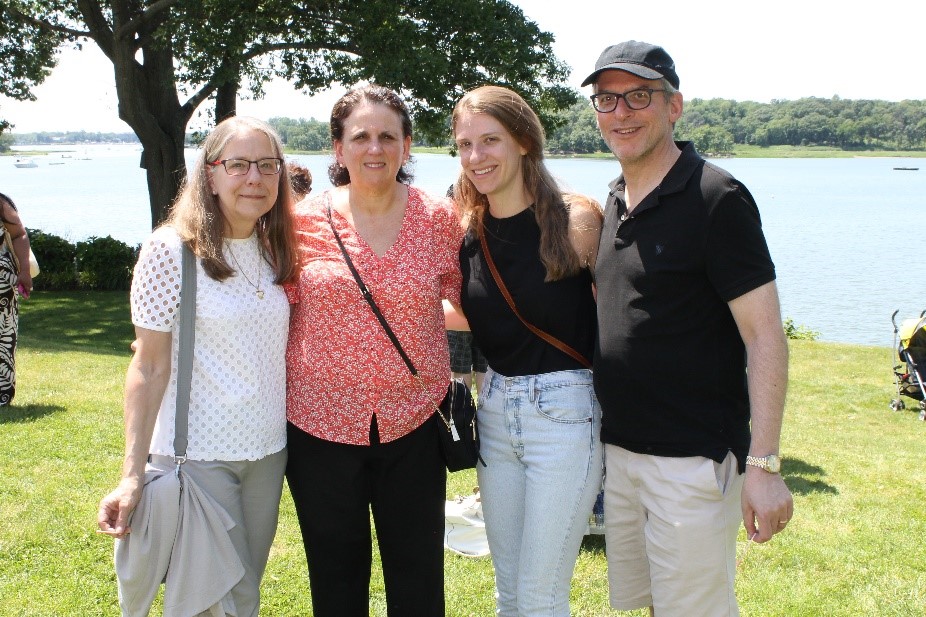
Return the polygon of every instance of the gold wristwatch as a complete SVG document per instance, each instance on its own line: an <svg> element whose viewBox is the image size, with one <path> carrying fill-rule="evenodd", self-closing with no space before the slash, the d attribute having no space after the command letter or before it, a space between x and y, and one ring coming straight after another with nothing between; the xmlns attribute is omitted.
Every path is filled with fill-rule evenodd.
<svg viewBox="0 0 926 617"><path fill-rule="evenodd" d="M778 455L770 454L764 457L760 457L746 456L746 464L760 468L766 471L766 472L776 474L780 472L781 465L781 461Z"/></svg>

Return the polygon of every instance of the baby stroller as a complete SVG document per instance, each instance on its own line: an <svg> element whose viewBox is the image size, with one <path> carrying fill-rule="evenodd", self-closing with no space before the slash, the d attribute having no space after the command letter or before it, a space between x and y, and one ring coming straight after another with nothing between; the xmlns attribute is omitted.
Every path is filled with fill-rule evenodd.
<svg viewBox="0 0 926 617"><path fill-rule="evenodd" d="M894 326L894 342L900 362L893 368L897 397L891 401L890 406L892 410L897 411L905 409L905 404L900 397L904 396L919 401L920 414L918 419L926 421L926 384L924 384L924 375L926 375L926 309L917 318L905 319L898 328L896 317L899 311L895 311L892 316L892 322Z"/></svg>

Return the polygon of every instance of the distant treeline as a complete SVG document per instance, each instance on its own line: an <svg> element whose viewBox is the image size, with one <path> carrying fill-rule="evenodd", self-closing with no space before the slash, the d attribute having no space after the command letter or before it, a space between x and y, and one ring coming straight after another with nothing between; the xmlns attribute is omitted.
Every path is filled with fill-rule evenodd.
<svg viewBox="0 0 926 617"><path fill-rule="evenodd" d="M780 145L803 146L823 146L847 150L892 150L909 151L926 149L926 100L909 100L898 102L871 100L846 100L835 97L830 99L804 98L792 101L774 99L771 103L741 102L725 99L694 99L685 102L685 111L675 130L676 139L694 141L700 151L712 153L732 153L734 144L745 144L763 147ZM584 153L608 151L598 133L594 112L588 103L582 101L563 113L564 125L550 134L547 145L551 151Z"/></svg>
<svg viewBox="0 0 926 617"><path fill-rule="evenodd" d="M887 150L910 151L926 150L926 100L909 100L898 102L871 100L846 100L834 97L830 99L804 98L792 101L774 99L771 103L741 102L725 99L694 99L685 102L685 111L675 130L676 139L694 141L700 152L715 154L731 153L737 143L763 147L780 145L801 146L822 146L846 150ZM595 112L584 98L561 114L562 125L548 135L548 149L555 153L592 153L608 151L597 128ZM269 120L289 149L303 151L317 151L330 149L329 127L326 121L274 117ZM15 145L47 145L61 143L138 143L133 133L105 133L80 131L26 133L13 135ZM442 143L414 142L416 146L451 146L449 128L447 139ZM191 144L197 142L197 136L190 135Z"/></svg>
<svg viewBox="0 0 926 617"><path fill-rule="evenodd" d="M888 150L909 151L926 149L926 99L897 102L866 100L844 100L834 96L832 99L804 98L792 101L776 100L769 103L741 102L725 99L694 99L685 102L685 111L675 130L676 139L694 141L700 152L715 154L731 153L737 143L763 147L780 145L803 146L822 146L846 150ZM591 153L608 151L597 127L595 113L586 99L561 113L562 125L548 135L548 149L555 153ZM289 148L300 150L322 150L331 147L327 122L273 117L270 121ZM442 144L415 142L415 145L449 146L451 142L448 129L448 138Z"/></svg>
<svg viewBox="0 0 926 617"><path fill-rule="evenodd" d="M111 133L80 131L48 132L18 133L13 135L13 143L20 146L37 145L77 144L92 143L140 143L137 137L133 132L119 133Z"/></svg>

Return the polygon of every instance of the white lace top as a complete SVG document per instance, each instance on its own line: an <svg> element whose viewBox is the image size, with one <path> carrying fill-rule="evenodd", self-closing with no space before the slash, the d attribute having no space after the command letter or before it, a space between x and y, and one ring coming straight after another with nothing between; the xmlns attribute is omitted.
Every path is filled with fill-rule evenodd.
<svg viewBox="0 0 926 617"><path fill-rule="evenodd" d="M285 387L285 357L289 319L289 305L281 287L273 284L274 274L269 264L259 256L256 234L247 239L225 241L224 253L229 264L239 272L221 283L206 275L201 264L197 262L197 297L192 384L190 405L188 458L195 460L256 460L281 450L286 442ZM171 377L162 401L150 448L152 454L173 455L177 359L179 337L176 318L179 312L182 247L179 237L172 228L163 227L154 231L143 245L135 268L131 291L132 322L137 326L153 330L173 333ZM264 291L263 299L257 298L254 283Z"/></svg>

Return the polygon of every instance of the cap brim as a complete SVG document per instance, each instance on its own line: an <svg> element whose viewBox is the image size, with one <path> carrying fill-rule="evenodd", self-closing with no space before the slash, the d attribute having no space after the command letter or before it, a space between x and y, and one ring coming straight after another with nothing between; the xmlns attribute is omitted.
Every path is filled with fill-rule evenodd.
<svg viewBox="0 0 926 617"><path fill-rule="evenodd" d="M661 79L666 76L654 70L637 64L627 63L614 63L598 69L591 74L582 82L581 87L584 87L597 81L598 76L603 72L609 70L621 70L636 75L645 79Z"/></svg>

